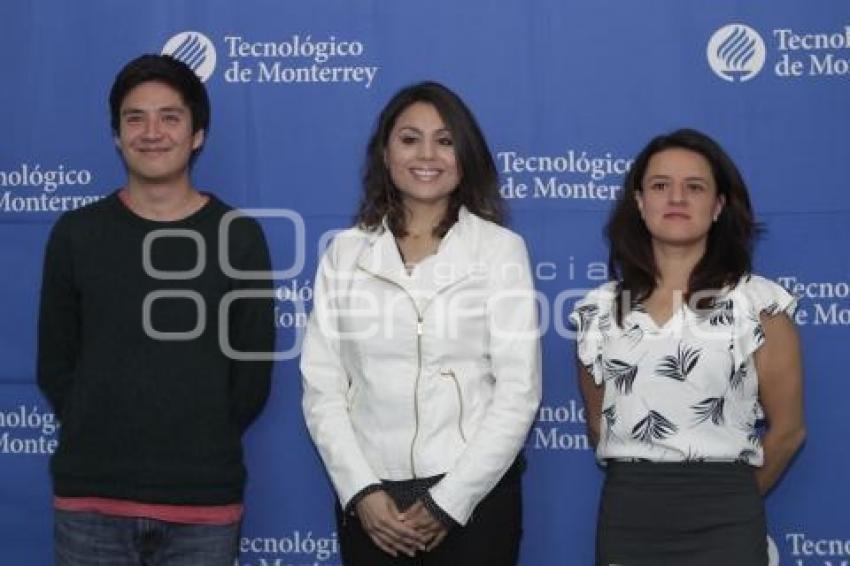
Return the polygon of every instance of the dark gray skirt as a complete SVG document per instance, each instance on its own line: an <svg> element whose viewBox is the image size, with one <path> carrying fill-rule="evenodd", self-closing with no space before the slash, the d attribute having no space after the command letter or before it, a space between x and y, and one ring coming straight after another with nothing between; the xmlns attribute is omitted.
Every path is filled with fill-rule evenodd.
<svg viewBox="0 0 850 566"><path fill-rule="evenodd" d="M764 506L754 478L753 469L746 464L697 462L681 463L610 462L603 487L597 526L596 566L764 566L768 565Z"/></svg>

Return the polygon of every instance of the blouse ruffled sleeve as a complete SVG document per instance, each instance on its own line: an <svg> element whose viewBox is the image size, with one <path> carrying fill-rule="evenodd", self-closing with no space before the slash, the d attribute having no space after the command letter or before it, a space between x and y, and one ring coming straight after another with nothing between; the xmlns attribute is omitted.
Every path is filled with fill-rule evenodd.
<svg viewBox="0 0 850 566"><path fill-rule="evenodd" d="M741 282L735 307L736 313L736 318L739 322L736 326L736 365L744 364L764 342L764 332L760 318L762 314L773 316L784 313L793 318L793 314L797 304L797 298L789 293L780 285L772 281L756 275L750 275Z"/></svg>
<svg viewBox="0 0 850 566"><path fill-rule="evenodd" d="M604 320L610 320L613 291L612 284L607 284L602 287L591 292L575 304L574 309L569 316L569 320L576 329L577 353L579 360L593 378L596 384L600 385L603 381L602 362L602 351L605 329L608 325Z"/></svg>

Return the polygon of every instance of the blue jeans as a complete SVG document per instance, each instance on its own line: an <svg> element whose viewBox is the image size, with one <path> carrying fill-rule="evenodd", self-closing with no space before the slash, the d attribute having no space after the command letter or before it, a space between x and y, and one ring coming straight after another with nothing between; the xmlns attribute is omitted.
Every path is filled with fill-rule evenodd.
<svg viewBox="0 0 850 566"><path fill-rule="evenodd" d="M55 558L58 566L232 566L237 556L240 527L240 522L227 525L203 525L171 523L152 519L116 517L93 513L55 510Z"/></svg>

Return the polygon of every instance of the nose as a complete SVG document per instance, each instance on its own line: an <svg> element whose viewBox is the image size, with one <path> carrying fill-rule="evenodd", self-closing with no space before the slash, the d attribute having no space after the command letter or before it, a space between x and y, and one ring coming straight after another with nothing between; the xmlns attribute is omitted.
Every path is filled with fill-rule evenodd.
<svg viewBox="0 0 850 566"><path fill-rule="evenodd" d="M419 145L417 155L420 159L424 159L428 160L433 158L436 150L434 141L428 140L423 140Z"/></svg>
<svg viewBox="0 0 850 566"><path fill-rule="evenodd" d="M683 204L685 201L685 190L683 184L679 183L673 183L668 193L669 202L672 204Z"/></svg>
<svg viewBox="0 0 850 566"><path fill-rule="evenodd" d="M159 126L159 121L155 119L147 119L144 124L143 137L146 139L158 139L161 137L162 133Z"/></svg>

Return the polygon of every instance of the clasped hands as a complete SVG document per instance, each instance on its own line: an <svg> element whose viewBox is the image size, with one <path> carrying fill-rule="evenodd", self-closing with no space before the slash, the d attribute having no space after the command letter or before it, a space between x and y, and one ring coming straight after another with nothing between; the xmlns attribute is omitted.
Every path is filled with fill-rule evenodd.
<svg viewBox="0 0 850 566"><path fill-rule="evenodd" d="M399 552L412 557L418 551L430 551L442 542L448 532L446 526L432 515L420 500L416 502L404 512L400 512L393 501L386 492L378 490L367 495L356 504L356 512L363 528L379 548L393 556L398 556Z"/></svg>

